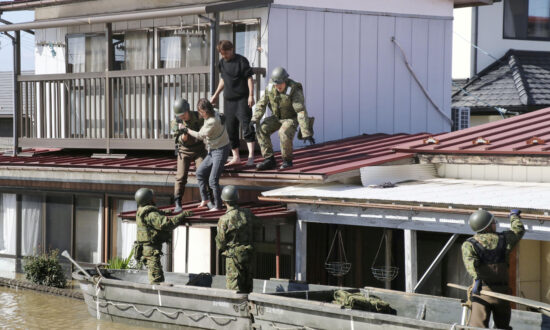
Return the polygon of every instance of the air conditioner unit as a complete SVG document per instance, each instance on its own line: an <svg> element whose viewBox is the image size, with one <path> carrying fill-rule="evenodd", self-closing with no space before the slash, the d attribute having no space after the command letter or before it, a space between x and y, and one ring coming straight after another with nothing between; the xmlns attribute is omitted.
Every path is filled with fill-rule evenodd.
<svg viewBox="0 0 550 330"><path fill-rule="evenodd" d="M468 107L460 107L458 108L452 108L452 121L453 119L452 131L455 131L467 128L471 127L470 126L470 108Z"/></svg>

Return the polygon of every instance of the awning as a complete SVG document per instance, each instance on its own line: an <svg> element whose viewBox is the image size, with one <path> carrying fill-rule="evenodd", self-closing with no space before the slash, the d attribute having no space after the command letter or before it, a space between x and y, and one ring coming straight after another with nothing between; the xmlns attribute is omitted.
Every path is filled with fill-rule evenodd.
<svg viewBox="0 0 550 330"><path fill-rule="evenodd" d="M80 25L86 25L108 23L137 20L161 18L205 14L231 10L266 6L274 1L272 0L240 0L236 1L226 1L210 4L175 7L156 10L148 10L124 12L113 14L75 17L13 24L0 26L0 32L38 29L62 27Z"/></svg>

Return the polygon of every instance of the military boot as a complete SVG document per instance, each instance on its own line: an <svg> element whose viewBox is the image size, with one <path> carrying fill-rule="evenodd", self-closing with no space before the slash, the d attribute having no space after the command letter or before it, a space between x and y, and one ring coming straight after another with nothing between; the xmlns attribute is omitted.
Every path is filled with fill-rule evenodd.
<svg viewBox="0 0 550 330"><path fill-rule="evenodd" d="M280 169L283 169L288 168L293 166L292 160L284 160L283 158L282 166L281 164Z"/></svg>
<svg viewBox="0 0 550 330"><path fill-rule="evenodd" d="M270 156L272 157L267 158L262 162L257 165L256 168L259 170L266 170L275 169L276 167L276 162L274 156Z"/></svg>
<svg viewBox="0 0 550 330"><path fill-rule="evenodd" d="M180 213L182 211L182 207L181 198L178 196L176 196L175 199L175 206L173 212L174 213Z"/></svg>

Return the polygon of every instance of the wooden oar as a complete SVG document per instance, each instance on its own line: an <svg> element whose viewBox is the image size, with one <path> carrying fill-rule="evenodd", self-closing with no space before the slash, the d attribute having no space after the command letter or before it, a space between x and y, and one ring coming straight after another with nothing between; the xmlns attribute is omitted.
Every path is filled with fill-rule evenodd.
<svg viewBox="0 0 550 330"><path fill-rule="evenodd" d="M548 304L541 302L528 299L491 291L481 290L480 294L484 295L504 300L516 303L527 306L533 308L542 313L550 317L550 304ZM447 286L450 287L466 291L468 290L468 287L452 283L447 283Z"/></svg>

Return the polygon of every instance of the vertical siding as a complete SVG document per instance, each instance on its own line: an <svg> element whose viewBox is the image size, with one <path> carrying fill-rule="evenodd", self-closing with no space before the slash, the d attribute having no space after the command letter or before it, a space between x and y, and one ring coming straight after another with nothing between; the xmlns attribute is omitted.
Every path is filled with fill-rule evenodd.
<svg viewBox="0 0 550 330"><path fill-rule="evenodd" d="M324 112L324 135L326 140L334 140L342 137L342 79L342 36L343 32L342 27L342 14L338 13L325 13L324 35L325 39L324 50L324 64L323 68L325 76L324 96L323 96L325 105Z"/></svg>
<svg viewBox="0 0 550 330"><path fill-rule="evenodd" d="M268 65L269 69L279 65L286 66L291 76L303 84L308 112L316 117L315 137L320 142L366 133L407 133L448 131L450 127L446 120L434 109L411 76L405 65L403 56L390 39L394 36L402 47L411 66L434 100L444 112L450 114L452 21L438 18L423 18L352 13L309 11L304 9L272 8L270 12Z"/></svg>

